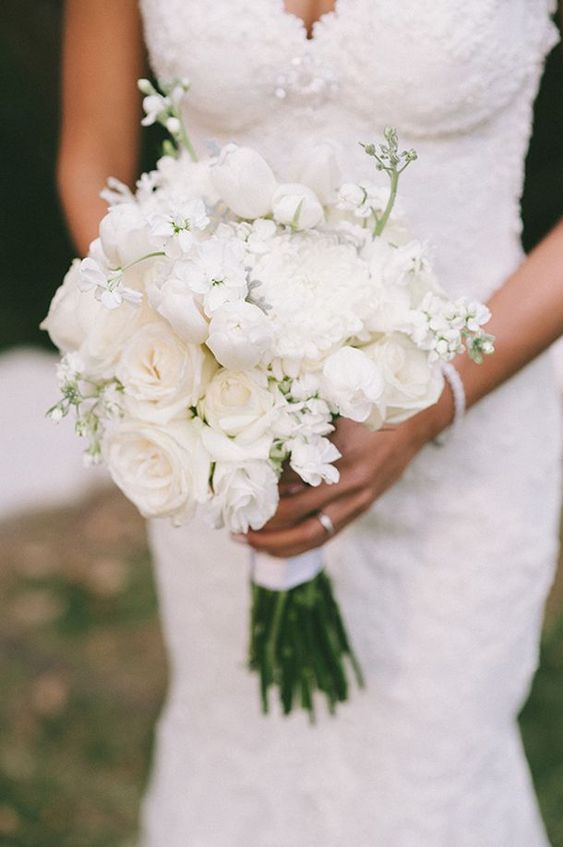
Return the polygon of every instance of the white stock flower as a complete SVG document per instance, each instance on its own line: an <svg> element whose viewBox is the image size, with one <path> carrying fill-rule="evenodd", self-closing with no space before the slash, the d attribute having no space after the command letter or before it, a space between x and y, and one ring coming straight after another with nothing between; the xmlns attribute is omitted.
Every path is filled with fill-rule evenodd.
<svg viewBox="0 0 563 847"><path fill-rule="evenodd" d="M267 375L260 372L219 370L211 381L199 406L200 413L211 427L231 437L239 437L239 440L253 440L262 436L271 425L274 408L274 396L269 389Z"/></svg>
<svg viewBox="0 0 563 847"><path fill-rule="evenodd" d="M144 96L142 104L145 115L141 121L142 126L149 126L157 122L168 110L171 104L169 100L165 97L156 93Z"/></svg>
<svg viewBox="0 0 563 847"><path fill-rule="evenodd" d="M224 463L218 462L215 467L212 480L213 496L206 509L215 527L225 526L233 533L245 533L250 529L258 530L274 515L279 501L278 478L268 461L249 461L242 464Z"/></svg>
<svg viewBox="0 0 563 847"><path fill-rule="evenodd" d="M197 198L180 199L172 197L165 207L151 215L148 220L150 232L155 237L164 239L164 248L167 254L173 258L177 258L190 251L196 242L196 232L205 230L210 222L205 205L201 199Z"/></svg>
<svg viewBox="0 0 563 847"><path fill-rule="evenodd" d="M334 483L338 482L340 475L338 470L332 463L341 457L341 453L332 442L326 438L318 436L310 439L297 438L291 441L287 445L291 452L290 463L291 468L309 485L318 486L321 482Z"/></svg>
<svg viewBox="0 0 563 847"><path fill-rule="evenodd" d="M149 300L154 309L169 323L180 338L193 344L203 344L207 339L209 331L208 323L199 300L188 287L185 281L176 276L172 276L164 281L160 286L154 285L148 291Z"/></svg>
<svg viewBox="0 0 563 847"><path fill-rule="evenodd" d="M90 255L80 262L79 270L78 285L83 292L93 291L96 298L109 310L117 309L122 303L127 302L135 306L141 303L143 296L141 292L130 287L123 285L123 274L118 270L111 270L105 263L103 257L99 259ZM91 248L97 245L94 241Z"/></svg>
<svg viewBox="0 0 563 847"><path fill-rule="evenodd" d="M244 261L246 253L243 242L234 238L213 238L199 245L197 251L187 261L177 263L176 273L194 293L202 296L206 313L210 315L220 306L227 302L232 302L244 299L248 290L246 272Z"/></svg>
<svg viewBox="0 0 563 847"><path fill-rule="evenodd" d="M393 333L362 349L367 355L381 370L385 384L384 396L385 420L391 423L399 423L431 405L437 401L443 389L443 378L440 368L429 363L428 353L421 350L403 333ZM369 428L376 429L382 425L383 421L376 407L375 414L365 421Z"/></svg>
<svg viewBox="0 0 563 847"><path fill-rule="evenodd" d="M324 363L322 373L322 396L343 416L359 422L365 421L374 411L374 407L381 402L385 385L380 368L363 352L355 348L345 346L329 356Z"/></svg>
<svg viewBox="0 0 563 847"><path fill-rule="evenodd" d="M117 423L106 431L103 443L103 455L115 483L136 506L144 517L170 517L180 524L192 517L198 503L203 503L209 495L210 460L200 440L200 422L196 420L174 421L163 427L130 419L126 419Z"/></svg>
<svg viewBox="0 0 563 847"><path fill-rule="evenodd" d="M285 183L278 186L272 198L272 206L273 216L277 223L291 227L296 230L310 229L322 222L324 218L324 211L318 199L313 191L305 185L296 183Z"/></svg>
<svg viewBox="0 0 563 847"><path fill-rule="evenodd" d="M263 157L252 148L229 144L222 148L217 161L211 171L211 178L217 192L226 205L239 217L251 219L262 217L270 212L272 207L272 197L277 184L273 171Z"/></svg>
<svg viewBox="0 0 563 847"><path fill-rule="evenodd" d="M209 159L194 162L187 151L181 150L177 157L169 156L162 156L156 164L159 183L165 193L175 191L177 186L182 186L182 190L185 197L199 198L209 207L214 206L220 199L218 194L213 185L211 178L212 163Z"/></svg>
<svg viewBox="0 0 563 847"><path fill-rule="evenodd" d="M206 350L199 346L182 342L164 321L145 324L130 340L124 348L115 373L125 389L124 403L129 413L134 417L158 423L165 423L182 414L187 415L189 408L195 406L203 394L212 376L214 368L213 360Z"/></svg>
<svg viewBox="0 0 563 847"><path fill-rule="evenodd" d="M273 329L270 321L261 309L250 303L242 301L223 305L214 312L210 323L207 344L219 363L232 370L247 370L256 366L270 354L273 338Z"/></svg>

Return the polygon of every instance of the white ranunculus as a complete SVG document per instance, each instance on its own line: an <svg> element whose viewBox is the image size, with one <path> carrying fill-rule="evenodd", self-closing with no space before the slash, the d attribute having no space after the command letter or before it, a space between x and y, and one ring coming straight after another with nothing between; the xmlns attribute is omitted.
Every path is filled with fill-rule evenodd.
<svg viewBox="0 0 563 847"><path fill-rule="evenodd" d="M387 336L363 349L367 356L376 363L382 374L385 382L384 401L386 409L386 420L391 423L399 423L436 402L443 390L443 377L439 366L429 364L427 353L419 349L406 335L396 333ZM366 423L371 428L378 428L377 420L372 422L368 419Z"/></svg>
<svg viewBox="0 0 563 847"><path fill-rule="evenodd" d="M385 385L380 367L361 350L346 346L331 354L324 363L322 374L322 396L343 416L359 422L365 421L372 413L375 406L381 402Z"/></svg>
<svg viewBox="0 0 563 847"><path fill-rule="evenodd" d="M132 416L157 423L165 423L175 417L187 413L189 408L195 406L203 394L212 376L215 366L212 358L203 347L182 342L164 321L146 324L130 339L124 349L116 370L116 375L125 389L124 399L127 410Z"/></svg>
<svg viewBox="0 0 563 847"><path fill-rule="evenodd" d="M339 479L339 471L332 463L341 457L341 453L331 441L321 436L315 436L309 439L297 438L289 442L288 446L291 452L290 463L291 468L309 485L318 486L323 481L330 483L336 483Z"/></svg>
<svg viewBox="0 0 563 847"><path fill-rule="evenodd" d="M172 275L159 287L155 285L150 288L148 294L151 304L162 317L167 320L179 337L185 341L194 344L203 344L207 339L209 331L208 323L199 300L188 287L184 280Z"/></svg>
<svg viewBox="0 0 563 847"><path fill-rule="evenodd" d="M247 370L253 368L269 355L273 339L273 329L268 318L260 308L246 301L226 304L215 311L210 323L207 344L220 364L232 370Z"/></svg>
<svg viewBox="0 0 563 847"><path fill-rule="evenodd" d="M250 529L259 530L274 515L279 501L278 484L277 476L268 461L249 461L242 464L218 462L215 467L212 482L214 497L209 502L207 509L215 527L225 526L233 533L245 533Z"/></svg>
<svg viewBox="0 0 563 847"><path fill-rule="evenodd" d="M216 191L227 206L239 217L251 219L265 216L271 212L273 195L277 184L273 171L263 157L252 148L229 144L223 147L216 163L211 170L211 178Z"/></svg>
<svg viewBox="0 0 563 847"><path fill-rule="evenodd" d="M342 176L338 161L338 156L340 149L334 142L327 140L326 141L314 142L306 146L298 157L297 165L295 172L298 180L312 189L323 205L334 201L336 191L342 180Z"/></svg>
<svg viewBox="0 0 563 847"><path fill-rule="evenodd" d="M267 376L262 372L219 370L211 381L199 406L200 412L212 428L229 436L251 441L263 435L271 424L274 407L274 396L269 389Z"/></svg>
<svg viewBox="0 0 563 847"><path fill-rule="evenodd" d="M41 329L47 331L51 339L60 351L65 352L76 351L83 342L85 335L84 328L77 318L80 302L85 296L79 287L80 269L81 261L75 258L65 276L62 284L57 290L50 304L48 314L40 325ZM97 312L102 306L91 295L90 298L93 311Z"/></svg>
<svg viewBox="0 0 563 847"><path fill-rule="evenodd" d="M200 441L200 422L196 420L174 421L163 427L134 420L123 420L107 431L103 443L103 454L114 481L145 517L170 517L179 523L188 520L193 514L197 504L205 502L209 495L210 460Z"/></svg>
<svg viewBox="0 0 563 847"><path fill-rule="evenodd" d="M324 220L324 211L315 193L305 185L297 183L287 183L279 185L274 193L272 201L272 208L274 219L280 224L292 227L297 230L312 229Z"/></svg>

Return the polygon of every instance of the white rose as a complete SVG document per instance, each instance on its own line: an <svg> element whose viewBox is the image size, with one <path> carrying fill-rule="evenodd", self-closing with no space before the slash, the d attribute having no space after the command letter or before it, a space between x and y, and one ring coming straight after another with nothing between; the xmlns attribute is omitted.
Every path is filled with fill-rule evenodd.
<svg viewBox="0 0 563 847"><path fill-rule="evenodd" d="M210 355L201 346L186 344L179 339L166 323L159 321L145 325L130 339L124 349L115 373L125 389L125 402L127 410L132 416L157 423L165 423L196 405L203 394L211 378L215 365Z"/></svg>
<svg viewBox="0 0 563 847"><path fill-rule="evenodd" d="M207 344L220 364L232 370L247 370L253 368L269 355L273 341L273 329L269 320L262 310L253 304L242 301L226 304L215 311L210 323Z"/></svg>
<svg viewBox="0 0 563 847"><path fill-rule="evenodd" d="M251 441L263 435L271 422L274 405L274 397L268 386L268 379L265 374L258 372L220 370L212 379L199 406L200 413L211 427L230 436Z"/></svg>
<svg viewBox="0 0 563 847"><path fill-rule="evenodd" d="M42 322L40 328L48 332L51 339L61 352L77 351L85 337L84 329L77 319L77 315L81 300L85 296L79 287L78 283L80 276L80 259L75 259L67 273L62 284L57 290L50 304L48 314ZM91 304L94 311L98 311L100 307L99 302L95 301Z"/></svg>
<svg viewBox="0 0 563 847"><path fill-rule="evenodd" d="M146 323L155 319L154 311L145 303L140 306L134 306L124 302L118 309L108 310L96 300L93 292L89 291L82 294L77 315L77 319L84 332L84 338L80 350L87 372L95 378L113 378L116 364L127 341Z"/></svg>
<svg viewBox="0 0 563 847"><path fill-rule="evenodd" d="M274 219L280 224L290 226L298 230L313 228L324 220L324 211L318 199L313 191L305 185L294 183L287 183L279 186L274 193L272 201L272 208Z"/></svg>
<svg viewBox="0 0 563 847"><path fill-rule="evenodd" d="M259 530L275 513L279 500L277 476L268 461L250 461L241 465L229 463L218 463L215 467L212 480L213 496L207 508L215 527L225 526L233 533L245 533L250 529Z"/></svg>
<svg viewBox="0 0 563 847"><path fill-rule="evenodd" d="M327 204L334 200L336 190L341 183L342 179L341 171L338 162L339 147L331 141L321 141L306 146L299 157L296 172L298 180L312 189L323 204Z"/></svg>
<svg viewBox="0 0 563 847"><path fill-rule="evenodd" d="M298 437L287 444L291 452L290 463L291 468L309 485L318 486L323 481L330 483L338 482L340 475L338 470L332 463L341 457L341 453L331 441L321 436L317 436L306 440Z"/></svg>
<svg viewBox="0 0 563 847"><path fill-rule="evenodd" d="M268 460L273 439L272 433L266 432L251 441L242 436L230 437L208 426L203 426L201 433L202 441L207 451L213 460L219 462L230 462L239 464L254 460Z"/></svg>
<svg viewBox="0 0 563 847"><path fill-rule="evenodd" d="M343 347L328 357L323 365L322 390L321 395L343 416L359 422L365 421L373 411L374 406L381 402L384 389L384 382L380 368L363 351L350 347Z"/></svg>
<svg viewBox="0 0 563 847"><path fill-rule="evenodd" d="M103 444L104 457L114 481L145 517L171 517L182 523L193 515L197 503L203 503L209 496L208 483L210 472L210 460L200 441L200 422L196 420L169 423L165 428L133 420L127 420L119 423L107 432Z"/></svg>
<svg viewBox="0 0 563 847"><path fill-rule="evenodd" d="M364 352L374 361L381 370L385 382L384 403L386 407L386 420L392 423L399 423L436 402L442 393L444 381L440 368L429 363L427 353L419 349L406 335L396 333L385 337L379 341L364 348ZM371 423L368 418L367 424L372 428Z"/></svg>
<svg viewBox="0 0 563 847"><path fill-rule="evenodd" d="M273 171L263 157L252 148L239 146L235 144L228 144L222 149L217 161L211 170L211 178L216 191L228 207L237 215L243 218L253 219L267 215L271 211L272 197L277 184Z"/></svg>
<svg viewBox="0 0 563 847"><path fill-rule="evenodd" d="M188 342L195 344L203 344L207 339L209 331L207 319L204 315L202 306L185 281L173 276L165 281L160 287L154 285L149 290L149 299L151 304L162 317L167 320L179 337Z"/></svg>

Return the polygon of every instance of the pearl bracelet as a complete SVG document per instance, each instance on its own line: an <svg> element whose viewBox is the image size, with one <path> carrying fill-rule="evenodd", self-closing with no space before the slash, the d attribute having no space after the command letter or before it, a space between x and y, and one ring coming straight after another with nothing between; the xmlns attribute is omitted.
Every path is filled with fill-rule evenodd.
<svg viewBox="0 0 563 847"><path fill-rule="evenodd" d="M460 375L455 366L450 363L443 363L441 367L444 376L452 392L454 405L454 413L452 422L448 428L442 433L437 436L433 441L435 445L440 447L444 446L450 439L454 437L464 417L466 409L466 396L463 382Z"/></svg>

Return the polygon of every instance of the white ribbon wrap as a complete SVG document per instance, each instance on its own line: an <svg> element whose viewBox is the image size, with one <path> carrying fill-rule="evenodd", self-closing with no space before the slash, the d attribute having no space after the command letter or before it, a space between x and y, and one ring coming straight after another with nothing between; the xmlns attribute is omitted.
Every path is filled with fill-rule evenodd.
<svg viewBox="0 0 563 847"><path fill-rule="evenodd" d="M324 560L321 548L316 548L303 554L287 559L276 558L261 552L252 552L252 568L251 573L252 581L258 586L275 591L287 591L299 585L312 580L324 567Z"/></svg>

